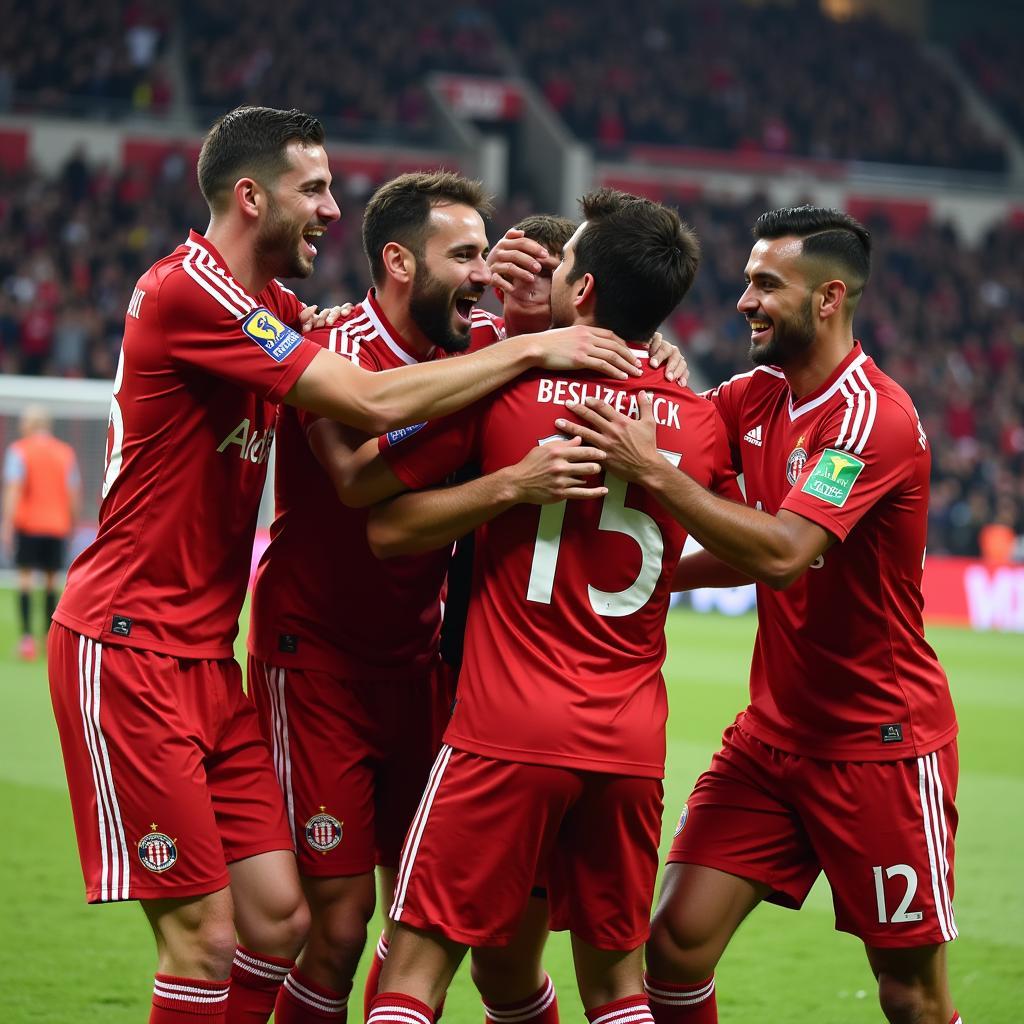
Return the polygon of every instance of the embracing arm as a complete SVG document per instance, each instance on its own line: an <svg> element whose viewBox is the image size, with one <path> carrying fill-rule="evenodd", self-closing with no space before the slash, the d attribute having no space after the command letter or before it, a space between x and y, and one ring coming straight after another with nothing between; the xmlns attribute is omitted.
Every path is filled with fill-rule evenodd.
<svg viewBox="0 0 1024 1024"><path fill-rule="evenodd" d="M671 588L673 592L686 591L701 588L722 588L743 586L755 582L751 577L721 560L706 550L702 550L682 556L674 572Z"/></svg>
<svg viewBox="0 0 1024 1024"><path fill-rule="evenodd" d="M774 516L713 494L658 455L652 405L646 393L639 398L640 420L631 420L604 403L588 399L586 405L572 408L583 424L558 419L555 426L606 452L609 471L643 486L712 555L755 580L781 590L791 585L835 540L824 528L786 509Z"/></svg>
<svg viewBox="0 0 1024 1024"><path fill-rule="evenodd" d="M585 481L600 472L601 452L581 446L577 440L536 446L518 463L466 482L447 487L409 492L376 507L371 511L368 523L368 537L371 548L378 558L421 553L445 547L517 504L547 504L559 501L603 496L608 491L604 486L586 487Z"/></svg>
<svg viewBox="0 0 1024 1024"><path fill-rule="evenodd" d="M342 504L356 508L365 507L386 499L404 490L405 486L394 474L380 453L376 437L368 439L360 432L329 419L319 419L309 427L307 438L310 448L328 475Z"/></svg>
<svg viewBox="0 0 1024 1024"><path fill-rule="evenodd" d="M642 372L627 346L609 331L579 325L538 335L527 335L454 359L445 359L373 373L354 367L345 357L323 350L318 352L286 395L285 401L373 434L444 415L469 405L532 367L542 367L553 370L588 369L620 379Z"/></svg>

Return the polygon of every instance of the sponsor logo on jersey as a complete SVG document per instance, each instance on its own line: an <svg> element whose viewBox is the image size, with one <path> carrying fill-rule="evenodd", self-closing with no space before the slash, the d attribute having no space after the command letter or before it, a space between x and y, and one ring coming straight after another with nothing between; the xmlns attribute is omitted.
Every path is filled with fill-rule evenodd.
<svg viewBox="0 0 1024 1024"><path fill-rule="evenodd" d="M761 447L763 443L762 432L762 426L760 424L750 430L744 435L743 440L757 447Z"/></svg>
<svg viewBox="0 0 1024 1024"><path fill-rule="evenodd" d="M787 460L786 467L786 475L790 485L795 485L801 474L808 458L808 453L803 446L806 435L800 435L796 446L790 454Z"/></svg>
<svg viewBox="0 0 1024 1024"><path fill-rule="evenodd" d="M684 803L677 825L674 832L674 836L678 836L683 830L686 824L688 817L688 805Z"/></svg>
<svg viewBox="0 0 1024 1024"><path fill-rule="evenodd" d="M903 732L901 724L888 724L880 726L881 739L883 743L897 743L903 741Z"/></svg>
<svg viewBox="0 0 1024 1024"><path fill-rule="evenodd" d="M141 863L149 870L156 873L162 873L173 867L177 860L178 856L176 841L164 833L156 831L157 826L154 822L151 826L152 831L138 841L138 852Z"/></svg>
<svg viewBox="0 0 1024 1024"><path fill-rule="evenodd" d="M343 829L342 824L338 819L326 812L325 806L321 805L320 812L309 819L306 824L304 829L307 842L312 849L325 854L339 845L343 836Z"/></svg>
<svg viewBox="0 0 1024 1024"><path fill-rule="evenodd" d="M281 362L302 340L301 335L286 325L266 309L261 307L250 314L242 324L242 331L276 361Z"/></svg>
<svg viewBox="0 0 1024 1024"><path fill-rule="evenodd" d="M395 430L388 431L386 436L389 446L395 445L406 439L419 431L426 425L426 421L409 426L399 428Z"/></svg>
<svg viewBox="0 0 1024 1024"><path fill-rule="evenodd" d="M824 501L837 507L842 507L846 502L857 478L863 470L865 463L850 453L826 448L820 458L817 465L804 484L802 491L814 495Z"/></svg>
<svg viewBox="0 0 1024 1024"><path fill-rule="evenodd" d="M237 446L239 459L257 464L264 464L268 458L275 434L273 425L261 430L259 428L253 429L249 418L243 418L236 428L229 433L216 449L218 453L224 453L229 446Z"/></svg>

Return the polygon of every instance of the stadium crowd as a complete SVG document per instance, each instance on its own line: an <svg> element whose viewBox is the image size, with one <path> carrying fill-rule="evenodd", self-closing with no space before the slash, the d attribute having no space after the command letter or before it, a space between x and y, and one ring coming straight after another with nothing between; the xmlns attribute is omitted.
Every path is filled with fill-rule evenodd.
<svg viewBox="0 0 1024 1024"><path fill-rule="evenodd" d="M626 5L602 5L601 17L594 17L593 4L580 2L553 4L527 0L501 16L503 29L550 102L578 134L612 153L631 143L697 147L1000 172L1007 168L1003 145L985 136L965 113L957 88L927 60L914 40L871 18L840 22L829 19L809 0L786 8L704 0L683 6L664 0L642 0Z"/></svg>
<svg viewBox="0 0 1024 1024"><path fill-rule="evenodd" d="M424 74L439 69L489 75L496 70L495 41L473 5L451 0L418 8L390 0L369 5L350 0L332 4L329 18L323 17L322 8L312 4L284 4L263 0L249 6L246 22L239 24L235 12L213 0L192 0L188 4L188 64L194 105L215 114L243 103L316 110L328 126L343 124L347 135L422 139L429 130L429 112L423 86ZM315 40L293 30L295 23L316 22ZM331 54L344 54L344 60L331 60Z"/></svg>
<svg viewBox="0 0 1024 1024"><path fill-rule="evenodd" d="M1018 134L1024 133L1024 101L1019 86L1020 69L1024 61L1024 42L1019 33L998 33L994 31L979 31L963 37L957 48L957 56L983 94L1001 113Z"/></svg>
<svg viewBox="0 0 1024 1024"><path fill-rule="evenodd" d="M173 98L172 78L167 57L168 42L176 11L171 0L147 3L123 2L95 5L69 5L59 0L45 0L31 5L2 0L0 10L4 30L0 46L0 110L115 117L131 113L159 116L168 112Z"/></svg>
<svg viewBox="0 0 1024 1024"><path fill-rule="evenodd" d="M931 552L976 554L979 532L986 523L1001 522L1024 534L1024 424L1017 396L1024 385L1024 274L1021 224L994 227L976 249L962 244L950 226L931 224L912 236L895 233L883 219L871 222L877 250L873 281L858 316L858 334L883 367L907 387L917 405L935 450ZM140 271L179 241L187 225L205 226L205 212L185 163L171 157L156 180L131 170L118 174L75 157L51 180L30 171L0 178L0 355L2 372L112 378L129 295ZM720 381L745 368L745 325L735 310L753 219L771 203L759 196L745 203L681 202L682 211L704 242L704 266L673 325L696 369L706 382ZM363 204L375 183L335 181L345 216L324 238L316 279L304 287L305 298L322 304L358 300L368 286L359 230ZM521 197L497 213L492 239L530 209Z"/></svg>

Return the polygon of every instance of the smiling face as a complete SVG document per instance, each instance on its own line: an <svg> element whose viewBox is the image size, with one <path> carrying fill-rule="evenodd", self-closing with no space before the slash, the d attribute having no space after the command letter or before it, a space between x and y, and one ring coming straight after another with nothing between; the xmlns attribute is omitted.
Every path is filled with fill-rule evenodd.
<svg viewBox="0 0 1024 1024"><path fill-rule="evenodd" d="M483 219L475 208L461 204L445 204L432 207L422 254L418 255L409 305L411 317L418 327L431 342L448 352L464 351L471 342L471 312L491 282L491 273L486 263L488 246Z"/></svg>
<svg viewBox="0 0 1024 1024"><path fill-rule="evenodd" d="M331 177L326 153L322 147L296 141L288 144L286 151L290 166L266 191L267 204L255 243L257 257L273 277L308 277L312 272L317 251L316 244L330 223L340 218L340 211L330 191Z"/></svg>
<svg viewBox="0 0 1024 1024"><path fill-rule="evenodd" d="M745 317L750 327L750 358L755 364L785 367L806 352L815 340L817 327L813 312L812 298L816 287L807 278L802 262L802 242L800 238L785 237L777 239L761 239L753 246L745 271L747 286L737 304L738 309Z"/></svg>

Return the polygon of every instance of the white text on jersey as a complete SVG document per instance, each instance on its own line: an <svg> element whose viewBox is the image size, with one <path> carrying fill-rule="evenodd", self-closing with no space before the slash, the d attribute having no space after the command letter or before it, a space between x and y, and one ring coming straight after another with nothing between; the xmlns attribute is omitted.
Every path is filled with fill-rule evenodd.
<svg viewBox="0 0 1024 1024"><path fill-rule="evenodd" d="M237 445L239 448L238 457L256 464L262 464L267 460L274 437L274 429L271 425L264 430L255 429L250 435L251 424L249 418L244 418L240 423L221 443L217 449L217 453L223 453L230 445Z"/></svg>
<svg viewBox="0 0 1024 1024"><path fill-rule="evenodd" d="M565 405L569 403L581 404L588 398L598 399L610 405L623 414L639 420L639 406L635 394L588 382L544 379L538 380L537 403ZM652 400L655 421L660 425L680 428L679 405L665 398L649 393Z"/></svg>

